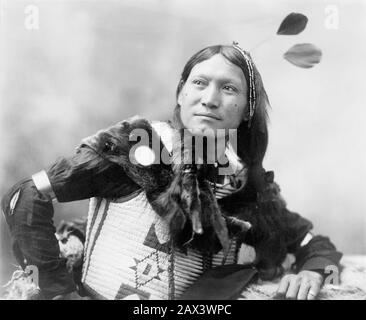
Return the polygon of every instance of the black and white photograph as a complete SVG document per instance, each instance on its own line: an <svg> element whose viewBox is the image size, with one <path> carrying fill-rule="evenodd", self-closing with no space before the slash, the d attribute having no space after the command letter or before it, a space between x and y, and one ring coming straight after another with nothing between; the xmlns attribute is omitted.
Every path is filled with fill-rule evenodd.
<svg viewBox="0 0 366 320"><path fill-rule="evenodd" d="M166 307L149 307L142 305L145 300L201 301L199 305L188 304L174 312L187 315L230 314L230 301L245 300L366 300L366 150L365 146L366 88L366 2L362 0L82 0L0 0L0 248L0 300L130 300L139 301L129 315L157 315L163 318L173 312Z"/></svg>

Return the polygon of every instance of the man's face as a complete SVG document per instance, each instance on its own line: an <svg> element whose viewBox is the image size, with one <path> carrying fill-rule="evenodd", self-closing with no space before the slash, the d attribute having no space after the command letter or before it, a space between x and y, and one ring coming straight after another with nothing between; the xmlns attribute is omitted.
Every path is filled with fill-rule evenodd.
<svg viewBox="0 0 366 320"><path fill-rule="evenodd" d="M181 120L186 128L199 131L203 133L208 129L237 129L244 117L244 113L247 103L247 84L242 70L237 66L233 64L220 54L217 54L209 59L197 64L193 67L189 76L178 96L178 103L181 107Z"/></svg>

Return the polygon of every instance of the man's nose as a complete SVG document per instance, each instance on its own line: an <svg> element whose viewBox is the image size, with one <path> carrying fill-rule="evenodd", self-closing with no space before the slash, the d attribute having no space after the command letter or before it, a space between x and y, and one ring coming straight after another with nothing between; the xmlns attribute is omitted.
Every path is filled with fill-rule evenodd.
<svg viewBox="0 0 366 320"><path fill-rule="evenodd" d="M218 108L220 104L220 95L219 91L216 87L216 86L212 84L208 86L207 86L203 92L203 94L201 100L202 105L207 107L210 108Z"/></svg>

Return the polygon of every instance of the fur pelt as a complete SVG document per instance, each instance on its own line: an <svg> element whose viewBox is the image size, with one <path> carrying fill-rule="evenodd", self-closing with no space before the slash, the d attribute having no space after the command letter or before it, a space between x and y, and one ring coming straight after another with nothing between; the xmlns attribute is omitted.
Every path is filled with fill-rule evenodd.
<svg viewBox="0 0 366 320"><path fill-rule="evenodd" d="M184 141L174 141L173 145L180 150L173 150L172 164L157 163L145 166L138 163L131 163L131 151L139 140L130 138L135 129L142 129L148 133L151 142L153 137L160 139L148 121L141 118L135 117L120 123L113 127L98 133L84 142L104 158L120 165L131 179L145 190L148 199L155 211L169 222L172 237L176 245L184 251L190 246L208 254L216 253L223 248L225 254L229 248L229 238L236 237L245 242L250 239L257 252L257 263L264 270L268 271L266 277L272 277L278 274L278 268L286 254L284 238L284 228L282 224L281 213L285 206L283 199L279 196L279 188L273 181L273 175L255 167L252 171L257 170L256 181L260 180L263 187L259 193L249 178L248 183L232 195L217 201L213 191L207 179L208 176L215 176L215 166L206 164L188 164L184 160L191 155L184 148ZM160 149L155 151L155 156L160 157L163 153L167 154L164 144L160 141ZM181 132L175 131L175 140L181 139ZM177 162L175 158L177 154L182 157L184 161ZM248 221L253 227L248 232Z"/></svg>

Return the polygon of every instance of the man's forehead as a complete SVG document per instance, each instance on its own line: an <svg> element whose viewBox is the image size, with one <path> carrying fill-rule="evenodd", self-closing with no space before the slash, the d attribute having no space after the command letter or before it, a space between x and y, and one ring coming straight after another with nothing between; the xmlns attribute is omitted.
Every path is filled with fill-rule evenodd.
<svg viewBox="0 0 366 320"><path fill-rule="evenodd" d="M244 74L240 68L229 61L225 58L221 56L223 58L219 58L219 56L215 56L207 60L201 62L197 64L192 68L190 76L204 76L216 79L225 80L232 80L241 82L245 80Z"/></svg>

